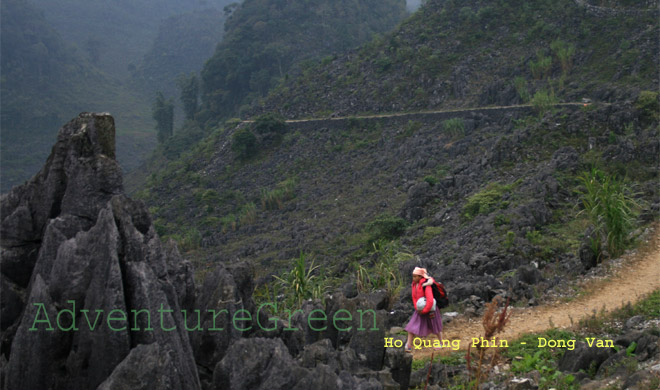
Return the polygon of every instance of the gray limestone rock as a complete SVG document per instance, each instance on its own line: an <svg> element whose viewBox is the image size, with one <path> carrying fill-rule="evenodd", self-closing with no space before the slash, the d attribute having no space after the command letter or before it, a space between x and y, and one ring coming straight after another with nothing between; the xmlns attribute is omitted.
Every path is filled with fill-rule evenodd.
<svg viewBox="0 0 660 390"><path fill-rule="evenodd" d="M3 294L3 353L6 361L4 389L91 389L104 383L105 388L142 388L197 389L200 385L188 335L183 322L180 301L189 303L194 291L191 266L179 256L176 248L165 250L156 234L145 206L123 195L121 170L114 158L114 121L109 114L84 113L60 129L57 142L43 169L24 185L16 187L1 198L2 217L1 230ZM145 381L141 387L130 382L131 375Z"/></svg>

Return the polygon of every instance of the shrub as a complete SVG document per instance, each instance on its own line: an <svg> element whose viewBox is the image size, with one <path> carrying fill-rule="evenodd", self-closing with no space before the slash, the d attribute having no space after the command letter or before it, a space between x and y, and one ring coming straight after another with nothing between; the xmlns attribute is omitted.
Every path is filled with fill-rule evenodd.
<svg viewBox="0 0 660 390"><path fill-rule="evenodd" d="M409 120L404 131L396 137L399 138L406 138L411 136L422 127L422 123L418 121L415 121Z"/></svg>
<svg viewBox="0 0 660 390"><path fill-rule="evenodd" d="M579 178L584 187L582 191L582 203L586 212L595 228L596 234L594 249L599 249L601 237L605 237L607 251L613 256L617 256L622 253L628 243L628 235L635 226L638 206L634 200L629 194L630 191L626 185L612 176L608 175L594 167L590 172L583 173Z"/></svg>
<svg viewBox="0 0 660 390"><path fill-rule="evenodd" d="M548 77L551 67L552 63L552 59L543 55L542 53L538 52L537 55L537 62L530 62L530 69L534 78L540 80L540 79Z"/></svg>
<svg viewBox="0 0 660 390"><path fill-rule="evenodd" d="M557 98L555 96L553 91L548 92L545 90L538 90L531 99L531 103L535 110L539 113L539 117L543 117L544 114L552 109L558 102Z"/></svg>
<svg viewBox="0 0 660 390"><path fill-rule="evenodd" d="M380 240L392 240L398 237L404 233L408 223L402 218L389 215L383 214L367 224L366 229L370 234L369 242L374 242Z"/></svg>
<svg viewBox="0 0 660 390"><path fill-rule="evenodd" d="M203 203L207 205L216 204L220 201L220 197L216 190L210 189L208 189L201 194L201 198L200 199Z"/></svg>
<svg viewBox="0 0 660 390"><path fill-rule="evenodd" d="M263 208L269 210L282 209L284 205L284 202L294 197L294 191L296 183L296 178L290 178L282 182L278 183L275 189L271 190L262 189L261 194L261 203Z"/></svg>
<svg viewBox="0 0 660 390"><path fill-rule="evenodd" d="M642 115L647 118L652 120L656 120L660 119L660 102L658 98L659 94L657 92L649 91L642 91L639 96L635 104L636 108L641 111Z"/></svg>
<svg viewBox="0 0 660 390"><path fill-rule="evenodd" d="M257 154L258 150L256 137L248 128L244 128L235 132L232 137L232 143L231 148L236 154L239 159L246 160L253 156Z"/></svg>
<svg viewBox="0 0 660 390"><path fill-rule="evenodd" d="M542 236L540 231L535 230L533 231L528 231L526 234L526 239L531 243L535 245L537 245L541 242L543 237Z"/></svg>
<svg viewBox="0 0 660 390"><path fill-rule="evenodd" d="M560 62L562 69L563 74L568 74L572 66L572 60L576 50L574 45L565 42L559 39L553 41L550 46L552 50L558 58Z"/></svg>
<svg viewBox="0 0 660 390"><path fill-rule="evenodd" d="M465 126L464 122L462 118L452 118L442 122L442 126L444 131L452 137L456 137L464 135L465 131Z"/></svg>
<svg viewBox="0 0 660 390"><path fill-rule="evenodd" d="M506 249L508 249L512 247L515 241L515 233L512 231L507 231L507 233L504 240L503 245Z"/></svg>
<svg viewBox="0 0 660 390"><path fill-rule="evenodd" d="M189 150L199 141L204 138L205 134L204 130L200 127L193 120L189 120L184 123L180 129L164 141L163 153L169 160L173 160L180 156L183 153Z"/></svg>
<svg viewBox="0 0 660 390"><path fill-rule="evenodd" d="M178 235L173 236L178 243L180 248L184 251L188 251L200 248L201 242L201 234L194 226L189 228L185 229L183 233Z"/></svg>
<svg viewBox="0 0 660 390"><path fill-rule="evenodd" d="M514 86L523 103L527 103L530 101L530 97L527 85L527 81L524 77L518 76L514 78Z"/></svg>
<svg viewBox="0 0 660 390"><path fill-rule="evenodd" d="M384 289L387 293L390 303L394 303L394 301L404 284L404 282L399 269L399 265L403 262L413 259L414 255L409 251L398 244L394 242L381 242L373 243L375 260L374 265L368 269L364 266L358 264L356 268L356 280L358 292L371 292L375 290Z"/></svg>
<svg viewBox="0 0 660 390"><path fill-rule="evenodd" d="M241 225L251 224L256 221L256 206L252 201L242 206L238 214L238 220Z"/></svg>
<svg viewBox="0 0 660 390"><path fill-rule="evenodd" d="M284 119L281 115L274 113L266 113L256 118L253 127L254 131L259 134L266 134L271 133L280 135L286 132L286 123Z"/></svg>
<svg viewBox="0 0 660 390"><path fill-rule="evenodd" d="M436 177L429 175L425 177L424 178L423 180L428 183L429 183L430 186L433 186L438 183L438 179Z"/></svg>
<svg viewBox="0 0 660 390"><path fill-rule="evenodd" d="M294 263L294 267L289 272L284 274L280 277L274 276L280 283L286 293L286 302L291 306L295 305L299 307L302 305L302 301L306 299L317 299L321 297L325 291L325 285L316 281L316 275L313 275L314 271L320 267L317 264L315 267L313 259L308 268L306 265L306 256L302 251Z"/></svg>
<svg viewBox="0 0 660 390"><path fill-rule="evenodd" d="M235 215L234 214L230 214L221 218L222 232L225 233L230 230L234 231L237 227L237 219Z"/></svg>
<svg viewBox="0 0 660 390"><path fill-rule="evenodd" d="M513 185L502 185L496 182L487 185L485 189L472 195L467 202L463 209L463 216L467 219L471 219L480 214L488 214L496 209L506 205L501 200L503 193L510 191L513 187Z"/></svg>

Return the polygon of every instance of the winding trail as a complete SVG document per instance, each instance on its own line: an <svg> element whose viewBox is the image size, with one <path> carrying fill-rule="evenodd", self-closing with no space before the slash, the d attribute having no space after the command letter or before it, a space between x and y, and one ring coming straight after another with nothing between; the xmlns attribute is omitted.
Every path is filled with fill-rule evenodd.
<svg viewBox="0 0 660 390"><path fill-rule="evenodd" d="M619 265L606 277L585 282L580 286L585 293L566 302L558 301L529 308L514 308L504 333L499 335L500 339L507 340L510 347L514 340L525 334L541 332L553 328L568 328L596 312L610 312L623 306L629 302L634 303L653 291L660 289L660 227L657 223L651 237L633 254L623 256ZM443 337L451 340L460 339L461 349L466 349L472 337L478 337L484 333L480 318L474 319L460 318L445 325ZM418 359L431 356L432 348L413 351L414 358ZM445 348L439 351L442 356L453 351L449 348Z"/></svg>
<svg viewBox="0 0 660 390"><path fill-rule="evenodd" d="M306 123L320 121L345 121L351 119L365 119L388 118L393 118L410 116L433 115L448 113L456 113L458 114L478 111L501 110L508 110L526 108L533 108L533 104L521 104L523 105L499 106L491 106L468 108L461 108L438 110L412 111L408 112L399 112L375 114L342 116L318 118L290 119L285 120L285 123ZM574 107L588 105L582 102L567 102L565 103L557 103L552 106L556 107ZM241 123L254 123L254 120L242 120ZM608 105L611 103L599 103L600 106Z"/></svg>

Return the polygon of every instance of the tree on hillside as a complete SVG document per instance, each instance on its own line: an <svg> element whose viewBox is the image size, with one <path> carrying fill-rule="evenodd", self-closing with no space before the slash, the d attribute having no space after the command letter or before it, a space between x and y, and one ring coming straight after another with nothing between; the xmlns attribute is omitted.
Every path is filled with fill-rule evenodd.
<svg viewBox="0 0 660 390"><path fill-rule="evenodd" d="M158 92L152 110L152 116L156 122L157 135L159 143L165 142L173 133L174 105L172 99L165 99L162 92Z"/></svg>
<svg viewBox="0 0 660 390"><path fill-rule="evenodd" d="M183 106L184 115L186 119L193 119L198 108L199 82L196 74L192 72L189 77L182 75L178 78L177 82L180 92L180 99Z"/></svg>

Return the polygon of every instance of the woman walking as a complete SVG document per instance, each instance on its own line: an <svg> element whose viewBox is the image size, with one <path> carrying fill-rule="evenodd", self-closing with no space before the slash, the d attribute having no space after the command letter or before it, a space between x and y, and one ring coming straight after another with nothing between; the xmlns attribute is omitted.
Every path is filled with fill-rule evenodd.
<svg viewBox="0 0 660 390"><path fill-rule="evenodd" d="M434 281L428 274L425 268L416 267L413 271L412 276L412 283L411 287L413 304L415 311L405 328L408 333L407 342L405 348L407 352L411 352L414 337L425 337L431 334L435 334L442 343L442 320L441 313L433 297L432 285ZM421 298L425 298L425 305L421 306L423 301L418 304Z"/></svg>

